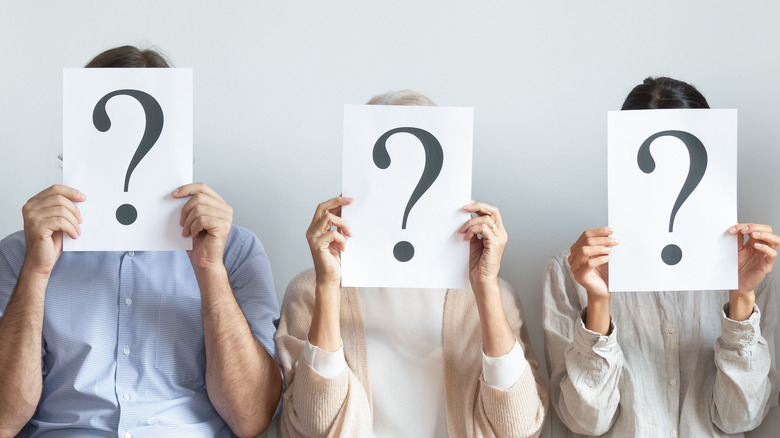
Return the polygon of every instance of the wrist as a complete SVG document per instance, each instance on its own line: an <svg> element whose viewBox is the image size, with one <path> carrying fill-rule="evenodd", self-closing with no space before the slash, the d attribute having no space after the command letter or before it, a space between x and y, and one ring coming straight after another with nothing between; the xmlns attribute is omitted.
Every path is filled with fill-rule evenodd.
<svg viewBox="0 0 780 438"><path fill-rule="evenodd" d="M596 299L592 300L589 296L584 324L588 330L599 333L605 336L609 335L611 322L609 303L609 297Z"/></svg>
<svg viewBox="0 0 780 438"><path fill-rule="evenodd" d="M730 291L729 296L729 308L727 318L737 321L743 321L749 318L752 313L753 313L755 300L755 294L753 290L746 292L734 291Z"/></svg>
<svg viewBox="0 0 780 438"><path fill-rule="evenodd" d="M470 278L470 283L474 291L482 292L486 292L494 290L497 291L499 290L498 283L498 277L494 276L484 277L481 276L476 278Z"/></svg>
<svg viewBox="0 0 780 438"><path fill-rule="evenodd" d="M22 266L20 270L20 277L24 276L29 279L35 281L43 281L48 282L50 276L54 266L43 266L34 262L27 258L25 258L23 262Z"/></svg>

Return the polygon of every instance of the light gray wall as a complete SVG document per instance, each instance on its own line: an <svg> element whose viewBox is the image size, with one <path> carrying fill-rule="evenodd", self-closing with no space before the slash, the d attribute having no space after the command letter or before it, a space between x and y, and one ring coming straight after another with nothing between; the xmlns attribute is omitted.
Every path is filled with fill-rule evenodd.
<svg viewBox="0 0 780 438"><path fill-rule="evenodd" d="M342 112L344 103L363 103L374 94L399 88L419 89L441 105L475 107L473 198L500 206L510 235L501 274L521 293L536 353L543 357L540 292L545 261L555 252L569 247L583 229L606 224L606 111L618 109L627 91L648 75L668 75L695 83L715 108L739 108L739 218L780 226L779 139L780 3L768 1L661 0L652 2L562 0L554 2L380 1L184 1L19 1L0 1L0 147L1 236L22 228L20 208L29 197L62 178L55 156L61 151L62 67L80 67L101 50L126 43L153 44L165 49L177 66L195 68L195 179L207 182L235 207L235 222L257 232L272 259L280 301L290 278L311 264L304 233L316 204L340 192ZM754 436L770 437L780 424L777 410ZM544 436L561 436L561 427L555 424Z"/></svg>

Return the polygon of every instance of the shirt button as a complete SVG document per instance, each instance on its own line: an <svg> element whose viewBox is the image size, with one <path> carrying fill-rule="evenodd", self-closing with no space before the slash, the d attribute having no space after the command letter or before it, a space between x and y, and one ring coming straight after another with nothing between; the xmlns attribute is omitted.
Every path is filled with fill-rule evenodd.
<svg viewBox="0 0 780 438"><path fill-rule="evenodd" d="M126 305L129 306L131 305L133 301L131 301L133 300L129 298L125 300Z"/></svg>
<svg viewBox="0 0 780 438"><path fill-rule="evenodd" d="M668 333L671 334L675 334L677 331L675 327L669 327L668 329Z"/></svg>
<svg viewBox="0 0 780 438"><path fill-rule="evenodd" d="M674 438L675 437L677 437L677 432L675 431L671 431L670 434L670 436Z"/></svg>
<svg viewBox="0 0 780 438"><path fill-rule="evenodd" d="M123 352L125 355L129 355L130 353L130 349L127 347L126 346L123 350Z"/></svg>
<svg viewBox="0 0 780 438"><path fill-rule="evenodd" d="M130 398L130 397L129 393L125 392L122 396L123 400L129 400Z"/></svg>
<svg viewBox="0 0 780 438"><path fill-rule="evenodd" d="M675 386L677 384L677 380L673 378L669 380L669 383L671 386ZM674 433L676 433L675 431Z"/></svg>
<svg viewBox="0 0 780 438"><path fill-rule="evenodd" d="M131 251L128 253L130 257L133 257L134 255L134 251Z"/></svg>
<svg viewBox="0 0 780 438"><path fill-rule="evenodd" d="M128 432L126 432L124 436L124 438L132 438L132 435Z"/></svg>

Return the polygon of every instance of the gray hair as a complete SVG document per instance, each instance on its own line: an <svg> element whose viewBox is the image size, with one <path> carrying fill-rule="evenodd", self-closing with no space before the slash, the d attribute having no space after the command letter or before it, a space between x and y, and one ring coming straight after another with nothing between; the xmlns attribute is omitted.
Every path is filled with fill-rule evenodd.
<svg viewBox="0 0 780 438"><path fill-rule="evenodd" d="M406 89L404 90L394 91L372 97L367 103L370 105L396 105L419 106L436 106L436 104L427 97L416 91Z"/></svg>

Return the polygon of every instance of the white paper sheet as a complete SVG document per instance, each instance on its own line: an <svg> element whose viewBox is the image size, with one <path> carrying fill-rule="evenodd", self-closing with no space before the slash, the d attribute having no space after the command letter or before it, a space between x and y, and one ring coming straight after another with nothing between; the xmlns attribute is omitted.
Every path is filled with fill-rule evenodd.
<svg viewBox="0 0 780 438"><path fill-rule="evenodd" d="M727 229L737 223L736 173L737 153L737 110L674 109L669 110L610 111L608 117L609 226L614 228L619 245L614 247L609 266L609 291L709 290L737 288L737 238L727 234ZM699 182L673 215L673 210L689 174L696 175L696 168L704 171ZM653 158L656 167L649 174L642 171L638 163L639 149L646 141L650 146L642 152L642 159L649 164L648 156ZM677 245L682 256L676 263L671 247L666 262L661 258L666 245ZM689 148L693 151L695 166L690 167ZM648 141L653 135L659 134L655 139ZM702 159L706 154L706 168Z"/></svg>
<svg viewBox="0 0 780 438"><path fill-rule="evenodd" d="M87 196L87 201L78 205L84 219L81 236L74 240L65 236L63 247L64 251L79 251L174 250L191 249L191 239L182 238L179 222L181 208L188 199L174 199L169 194L179 186L192 182L192 138L193 128L192 69L111 68L101 69L64 69L63 106L63 184L76 188ZM126 204L133 205L137 218L122 216L127 225L120 224L117 214L119 207ZM93 117L96 107L104 108L110 124L97 128ZM132 169L131 162L141 146L145 131L149 137L143 143L153 145ZM162 130L154 142L154 125L160 126L155 101L162 113ZM116 95L106 97L114 91ZM124 207L125 212L132 209Z"/></svg>
<svg viewBox="0 0 780 438"><path fill-rule="evenodd" d="M460 208L470 203L472 165L473 108L366 105L346 105L344 115L343 196L356 198L354 203L343 209L342 215L351 227L353 237L348 240L342 256L342 285L349 287L468 288L468 244L457 231L471 216ZM434 152L427 158L421 138L427 138L426 131L440 143L443 156L442 167L432 184L409 210L405 230L402 224L406 208L423 173L426 162L435 163ZM390 163L384 170L373 161L375 145L384 134ZM413 245L413 257L407 261L399 261L394 254L394 247L403 240ZM415 128L423 131L404 129L396 133L386 134L397 128Z"/></svg>

